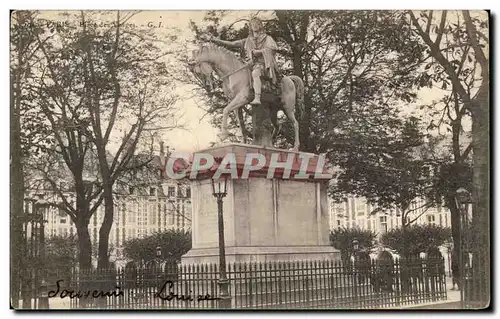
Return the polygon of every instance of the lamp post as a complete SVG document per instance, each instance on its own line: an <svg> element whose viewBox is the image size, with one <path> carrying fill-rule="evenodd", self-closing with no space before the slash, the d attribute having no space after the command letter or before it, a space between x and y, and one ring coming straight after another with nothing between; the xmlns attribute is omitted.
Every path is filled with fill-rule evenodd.
<svg viewBox="0 0 500 319"><path fill-rule="evenodd" d="M451 255L453 248L453 242L448 242L450 243L447 243L445 247L446 247L447 251L448 265L448 276L451 277L452 277Z"/></svg>
<svg viewBox="0 0 500 319"><path fill-rule="evenodd" d="M48 309L48 305L47 286L45 280L45 267L44 263L45 249L45 237L44 222L45 224L44 213L46 208L49 207L49 203L43 199L42 195L36 195L26 201L31 203L31 212L26 212L23 217L22 225L24 246L23 252L24 256L22 271L23 291L22 290L23 309L31 309L31 300L35 297L35 308ZM33 291L36 291L42 295L32 295ZM38 306L36 301L38 297Z"/></svg>
<svg viewBox="0 0 500 319"><path fill-rule="evenodd" d="M356 269L357 263L357 257L359 249L359 243L357 239L354 239L352 242L353 249L354 253L353 274L354 292L356 298L358 296L357 289L357 273Z"/></svg>
<svg viewBox="0 0 500 319"><path fill-rule="evenodd" d="M223 199L227 194L227 178L223 178L223 180L218 179L217 181L213 179L211 180L212 186L212 195L216 198L217 202L218 210L218 222L219 244L219 283L220 291L219 308L231 308L231 297L229 293L229 281L226 274L225 246L224 232L223 211Z"/></svg>
<svg viewBox="0 0 500 319"><path fill-rule="evenodd" d="M157 275L155 276L156 282L156 286L157 284L158 288L161 283L161 275L162 273L161 268L162 262L161 264L162 248L161 246L157 246L156 248L155 255L156 255L155 262L155 268L151 271L155 274Z"/></svg>
<svg viewBox="0 0 500 319"><path fill-rule="evenodd" d="M39 258L45 259L45 234L44 223L46 222L44 217L46 209L49 209L50 203L40 198L36 204L37 208L37 217L42 219L38 230L39 234ZM49 304L47 284L46 280L45 267L42 266L40 280L40 289L41 295L39 299L38 305L38 309L49 309Z"/></svg>
<svg viewBox="0 0 500 319"><path fill-rule="evenodd" d="M460 292L461 308L465 308L465 292L467 285L466 281L467 277L466 271L464 266L464 253L468 252L467 245L467 237L464 241L464 233L468 233L467 229L469 222L469 218L467 206L471 201L470 194L467 190L463 188L459 188L456 192L455 200L456 204L460 211L460 221L459 244L459 257L459 265L458 269L459 273L459 286Z"/></svg>

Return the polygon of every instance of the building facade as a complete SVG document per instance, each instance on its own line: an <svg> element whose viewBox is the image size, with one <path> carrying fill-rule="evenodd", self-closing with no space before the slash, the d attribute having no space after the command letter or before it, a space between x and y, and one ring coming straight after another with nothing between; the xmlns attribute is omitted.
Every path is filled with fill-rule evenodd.
<svg viewBox="0 0 500 319"><path fill-rule="evenodd" d="M123 245L127 240L145 237L154 233L172 229L191 230L191 192L188 181L168 179L162 170L170 153L164 154L162 145L160 154L147 161L149 165L132 171L114 186L114 210L112 227L109 234L110 261L119 264L126 262L123 253ZM76 226L71 218L64 209L56 207L63 201L61 195L74 209L76 205L76 194L69 184L70 175L59 180L57 190L53 187L54 181L50 182L33 174L25 193L25 212L29 213L36 209L43 212L45 222L45 237L66 236L77 236ZM97 250L99 239L99 231L104 218L104 203L102 202L91 217L89 223L88 228L93 250L92 255L93 263L97 264ZM140 155L136 155L137 162L146 162ZM88 186L93 187L96 180L91 180ZM47 204L34 206L35 201ZM87 176L98 176L94 170L94 174L87 174ZM186 167L187 163L181 163L180 166Z"/></svg>
<svg viewBox="0 0 500 319"><path fill-rule="evenodd" d="M115 206L112 226L109 237L110 255L110 262L120 262L123 258L123 245L125 241L135 238L142 238L151 234L171 229L178 229L191 230L191 210L190 189L187 184L172 180L168 180L158 185L154 185L147 188L131 189L131 193L126 195L116 195L115 200ZM45 234L46 238L57 236L77 236L76 227L72 220L65 211L51 205L43 207L43 212L45 220ZM102 203L91 217L88 228L93 250L93 259L96 263L99 232L104 216L104 206ZM55 196L50 190L38 190L34 192L29 190L26 196L49 201ZM75 197L74 193L67 193L68 202L74 203ZM29 201L27 201L25 209L28 213L33 209Z"/></svg>
<svg viewBox="0 0 500 319"><path fill-rule="evenodd" d="M392 229L401 227L401 212L397 209L377 212L372 214L374 207L363 198L355 197L349 197L338 203L330 201L330 229L335 229L343 227L349 228L356 227L363 229L371 230L377 234L380 235ZM450 213L448 209L442 206L434 207L423 207L425 203L421 200L417 200L411 204L409 209L412 211L407 218L411 220L416 219L412 224L432 224L444 227L451 227Z"/></svg>

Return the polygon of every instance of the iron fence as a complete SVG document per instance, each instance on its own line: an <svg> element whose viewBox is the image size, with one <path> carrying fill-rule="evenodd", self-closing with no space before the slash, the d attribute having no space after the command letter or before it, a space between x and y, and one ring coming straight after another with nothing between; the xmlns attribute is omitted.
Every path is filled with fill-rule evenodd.
<svg viewBox="0 0 500 319"><path fill-rule="evenodd" d="M236 263L228 265L227 274L230 281L231 304L233 309L360 309L395 308L442 300L446 300L444 258L426 260L422 259L402 261L397 260L391 264L382 264L372 261L352 267L347 267L339 262L329 261L273 262L259 263ZM217 309L220 293L218 283L219 270L216 264L186 265L170 265L137 268L98 270L82 270L74 273L70 282L58 286L53 283L49 284L48 290L52 292L51 298L61 298L64 291L64 297L69 299L70 308L130 309ZM58 294L53 296L57 288Z"/></svg>

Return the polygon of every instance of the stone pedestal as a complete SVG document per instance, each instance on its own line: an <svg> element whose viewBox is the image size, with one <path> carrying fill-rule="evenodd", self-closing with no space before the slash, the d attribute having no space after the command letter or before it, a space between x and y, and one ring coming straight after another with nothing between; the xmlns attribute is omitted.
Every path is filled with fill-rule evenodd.
<svg viewBox="0 0 500 319"><path fill-rule="evenodd" d="M291 152L295 157L290 178L282 177L283 171L278 169L272 178L267 178L268 164L259 170L251 173L248 179L228 179L227 195L224 199L224 224L226 255L226 262L250 262L340 259L339 252L329 245L329 213L327 201L327 188L329 177L294 178L301 165L300 153L272 148L266 148L243 144L230 144L230 145L199 151L217 157L223 157L228 153L235 154L239 177L243 169L246 154L253 153L264 154L269 165L272 154L277 154L283 163ZM218 240L217 203L212 194L211 179L216 167L200 174L191 181L192 203L192 249L182 257L182 264L205 263L218 263ZM310 154L309 165L306 171L312 175L316 172L318 156Z"/></svg>

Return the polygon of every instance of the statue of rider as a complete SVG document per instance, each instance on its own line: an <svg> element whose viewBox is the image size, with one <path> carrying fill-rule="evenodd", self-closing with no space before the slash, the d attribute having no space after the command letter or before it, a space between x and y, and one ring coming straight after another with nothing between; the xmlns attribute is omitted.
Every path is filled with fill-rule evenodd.
<svg viewBox="0 0 500 319"><path fill-rule="evenodd" d="M250 31L249 36L245 39L233 41L226 41L211 37L212 36L205 36L204 39L215 42L214 43L230 47L243 48L249 61L252 68L252 75L255 99L249 104L256 105L261 104L262 83L261 78L264 75L271 80L272 84L276 84L278 72L275 56L278 48L276 43L273 38L264 32L263 25L260 19L254 17L249 21Z"/></svg>

